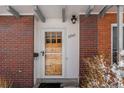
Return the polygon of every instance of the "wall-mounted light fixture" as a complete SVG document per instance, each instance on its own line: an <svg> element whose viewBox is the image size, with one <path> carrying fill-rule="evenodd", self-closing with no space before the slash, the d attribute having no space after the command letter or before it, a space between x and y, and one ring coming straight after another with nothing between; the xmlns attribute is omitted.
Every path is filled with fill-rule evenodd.
<svg viewBox="0 0 124 93"><path fill-rule="evenodd" d="M75 24L77 20L77 19L76 15L72 15L72 16L71 20L73 24Z"/></svg>

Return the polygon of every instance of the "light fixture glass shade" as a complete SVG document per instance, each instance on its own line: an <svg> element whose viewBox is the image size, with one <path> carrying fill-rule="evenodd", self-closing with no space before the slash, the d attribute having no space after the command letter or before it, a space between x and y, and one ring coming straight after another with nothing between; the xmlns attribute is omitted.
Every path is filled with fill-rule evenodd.
<svg viewBox="0 0 124 93"><path fill-rule="evenodd" d="M72 16L71 20L73 24L75 24L77 20L76 15L72 15Z"/></svg>

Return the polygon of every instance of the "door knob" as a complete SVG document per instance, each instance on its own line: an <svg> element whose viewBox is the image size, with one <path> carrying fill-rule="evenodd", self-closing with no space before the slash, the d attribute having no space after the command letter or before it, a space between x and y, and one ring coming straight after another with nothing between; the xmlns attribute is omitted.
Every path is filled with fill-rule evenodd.
<svg viewBox="0 0 124 93"><path fill-rule="evenodd" d="M42 53L42 56L46 55L45 54L45 52L43 51L39 52Z"/></svg>

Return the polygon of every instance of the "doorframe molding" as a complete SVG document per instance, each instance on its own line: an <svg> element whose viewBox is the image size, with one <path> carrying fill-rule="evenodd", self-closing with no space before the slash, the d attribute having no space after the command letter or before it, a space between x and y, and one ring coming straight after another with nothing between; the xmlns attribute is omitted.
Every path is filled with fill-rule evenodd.
<svg viewBox="0 0 124 93"><path fill-rule="evenodd" d="M44 28L40 31L40 35L39 36L41 37L39 38L43 40L40 40L39 49L41 52L44 48L45 50L45 45L43 45L45 42L44 38L45 39L44 35L45 37L45 32L62 32L62 47L63 45L62 50L63 50L62 57L62 61L63 59L62 64L62 76L58 75L59 76L55 75L57 76L45 76L45 59L41 59L43 58L41 54L40 53L40 57L39 61L41 62L40 66L42 66L37 69L40 70L41 74L40 77L43 78L64 78L65 77L66 67L66 63L65 65L66 61L66 55L67 57L66 52L66 44L67 46L66 41L67 41L66 30L65 28ZM42 45L42 49L41 47Z"/></svg>

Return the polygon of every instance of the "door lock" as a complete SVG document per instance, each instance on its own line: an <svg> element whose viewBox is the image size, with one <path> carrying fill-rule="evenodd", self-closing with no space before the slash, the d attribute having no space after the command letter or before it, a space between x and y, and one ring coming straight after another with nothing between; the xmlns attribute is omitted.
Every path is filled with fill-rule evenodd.
<svg viewBox="0 0 124 93"><path fill-rule="evenodd" d="M45 54L45 52L43 51L39 52L42 53L42 56L46 55Z"/></svg>

